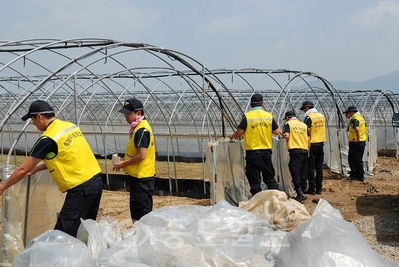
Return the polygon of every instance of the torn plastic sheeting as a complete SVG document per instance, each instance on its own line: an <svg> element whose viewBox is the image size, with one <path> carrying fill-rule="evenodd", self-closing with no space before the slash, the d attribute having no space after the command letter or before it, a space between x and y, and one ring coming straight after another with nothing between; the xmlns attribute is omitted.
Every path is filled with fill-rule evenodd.
<svg viewBox="0 0 399 267"><path fill-rule="evenodd" d="M30 241L25 250L15 258L12 266L15 267L47 266L70 267L91 266L95 266L90 253L86 245L77 239L58 230L50 230Z"/></svg>
<svg viewBox="0 0 399 267"><path fill-rule="evenodd" d="M141 221L135 222L134 231L129 238L130 249L126 247L127 243L122 240L123 245L111 248L113 254L108 256L110 262L106 262L106 252L99 257L105 266L112 266L116 261L120 264L127 264L127 259L135 262L139 259L151 266L273 266L278 253L279 246L285 233L277 230L271 223L269 219L260 213L251 213L230 205L225 201L221 201L204 213L197 214L197 220L191 220L195 214L189 212L188 206L174 207L157 209L143 217ZM165 223L159 221L160 217L156 213L162 214L171 209L179 210L179 218L184 219L176 224L173 219ZM187 215L190 219L184 218L183 213L188 211ZM151 221L154 225L144 224ZM181 225L187 223L185 227L181 228Z"/></svg>
<svg viewBox="0 0 399 267"><path fill-rule="evenodd" d="M368 267L399 266L398 265L387 261L380 256L369 246L353 224L348 222L343 219L339 211L337 212L325 199L320 201L312 218L302 223L285 236L277 261L277 266L281 267L302 266L343 266Z"/></svg>
<svg viewBox="0 0 399 267"><path fill-rule="evenodd" d="M239 267L260 266L355 266L360 267L399 266L384 260L374 251L368 245L354 226L343 219L340 214L326 201L320 200L313 217L302 223L289 233L277 230L263 213L249 212L233 206L225 201L221 201L212 207L205 207L189 205L184 206L160 208L151 212L135 223L134 227L126 230L123 239L98 255L95 265L88 264L83 266L189 266L235 266ZM52 257L57 257L58 253L53 253ZM91 251L86 246L85 251ZM54 263L59 259L53 258ZM37 257L31 253L30 257ZM90 227L99 227L94 224ZM60 257L65 256L60 252ZM82 260L86 260L84 255ZM34 266L44 266L39 264Z"/></svg>

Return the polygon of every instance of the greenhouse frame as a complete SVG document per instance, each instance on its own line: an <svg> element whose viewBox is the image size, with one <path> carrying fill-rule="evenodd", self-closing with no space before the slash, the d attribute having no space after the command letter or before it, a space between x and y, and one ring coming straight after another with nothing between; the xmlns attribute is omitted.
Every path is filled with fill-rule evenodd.
<svg viewBox="0 0 399 267"><path fill-rule="evenodd" d="M47 100L54 109L57 118L70 121L80 126L97 158L109 160L113 153L123 154L126 145L128 126L123 115L118 112L125 100L134 97L143 102L145 114L153 128L158 160L167 161L168 167L167 178L173 190L179 191L176 180L181 178L176 166L177 161L195 161L202 164L203 174L199 178L203 184L203 193L207 195L205 183L210 183L210 197L213 204L224 198L234 204L249 198L248 187L244 174L244 153L242 140L232 141L228 138L236 129L244 113L250 109L250 97L255 93L262 93L266 110L272 113L278 124L282 127L285 111L294 110L300 119L304 115L299 109L303 101L310 100L327 118L328 139L324 147L326 165L334 172L344 177L348 176L346 119L342 113L349 105L356 105L368 124L368 140L364 159L366 172L372 173L380 150L397 150L397 134L399 104L396 94L384 89L348 91L334 88L328 80L312 72L286 69L263 69L253 68L231 69L207 69L205 60L200 61L178 51L148 44L123 42L107 39L83 38L77 39L35 39L12 41L0 41L0 100L1 108L0 131L2 158L2 178L7 179L17 162L16 155L27 155L35 141L41 134L30 121L22 122L21 117L26 114L31 103L38 99ZM6 191L3 198L2 251L2 261L4 265L20 251L29 239L38 234L30 229L43 229L27 221L27 212L35 202L35 197L37 185L29 184L28 180ZM288 168L288 154L285 147L285 141L275 136L273 140L273 160L281 190L285 191L290 198L294 193ZM105 185L109 185L113 181L106 163L103 172ZM51 186L51 177L37 178L44 184ZM10 253L10 246L14 248L16 254ZM8 207L19 206L17 210ZM59 211L54 207L51 212Z"/></svg>

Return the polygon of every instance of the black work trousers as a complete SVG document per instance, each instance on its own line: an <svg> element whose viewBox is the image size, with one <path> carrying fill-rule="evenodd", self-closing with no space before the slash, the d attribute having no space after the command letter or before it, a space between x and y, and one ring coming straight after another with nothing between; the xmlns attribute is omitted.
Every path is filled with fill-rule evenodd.
<svg viewBox="0 0 399 267"><path fill-rule="evenodd" d="M350 178L353 179L360 180L364 180L363 156L365 149L366 142L349 142L348 161L350 169Z"/></svg>
<svg viewBox="0 0 399 267"><path fill-rule="evenodd" d="M246 174L250 187L250 191L252 195L254 195L262 190L261 186L262 176L263 178L263 182L267 185L267 189L274 189L278 190L278 184L274 177L275 177L275 170L272 163L272 156L271 152L262 152L254 154L247 154L246 159Z"/></svg>
<svg viewBox="0 0 399 267"><path fill-rule="evenodd" d="M78 229L81 223L80 218L85 220L88 219L96 220L102 194L103 184L99 174L84 183L80 185L68 190L63 206L59 214L54 230L60 230L76 238Z"/></svg>
<svg viewBox="0 0 399 267"><path fill-rule="evenodd" d="M305 187L307 183L308 169L308 153L306 152L304 153L290 153L289 168L295 190L298 190L299 188L304 189L304 185Z"/></svg>
<svg viewBox="0 0 399 267"><path fill-rule="evenodd" d="M311 191L315 189L317 190L315 191L321 191L322 187L323 177L323 171L324 151L323 149L324 145L322 144L311 144L310 148L308 170L308 183L309 181L308 189ZM306 188L307 187L303 188L305 190Z"/></svg>
<svg viewBox="0 0 399 267"><path fill-rule="evenodd" d="M141 217L152 211L153 205L153 199L152 195L155 187L155 177L147 178L138 178L129 176L130 180L130 211L133 222L141 219Z"/></svg>

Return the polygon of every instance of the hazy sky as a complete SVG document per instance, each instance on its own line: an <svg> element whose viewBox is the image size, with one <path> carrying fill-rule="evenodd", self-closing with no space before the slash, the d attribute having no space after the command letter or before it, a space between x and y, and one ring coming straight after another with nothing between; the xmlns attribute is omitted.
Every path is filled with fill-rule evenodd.
<svg viewBox="0 0 399 267"><path fill-rule="evenodd" d="M314 72L330 81L344 80L353 81L362 81L399 70L399 0L378 1L374 0L209 0L194 1L186 0L175 1L171 0L153 1L118 0L11 0L2 2L0 40L15 40L37 38L60 38L58 39L89 37L107 38L125 42L146 43L178 51L188 55L201 62L209 68L243 68L250 67L270 69L280 68Z"/></svg>

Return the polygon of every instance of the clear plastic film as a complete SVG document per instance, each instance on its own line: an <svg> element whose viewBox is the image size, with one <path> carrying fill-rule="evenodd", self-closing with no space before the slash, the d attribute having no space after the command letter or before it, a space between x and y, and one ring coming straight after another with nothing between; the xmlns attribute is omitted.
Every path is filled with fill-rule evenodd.
<svg viewBox="0 0 399 267"><path fill-rule="evenodd" d="M29 177L24 178L19 182L6 190L3 195L3 216L2 239L2 264L5 266L12 264L14 258L24 250L26 244L33 238L43 233L48 230L53 229L57 219L58 213L61 208L64 201L65 195L61 193L48 171L41 171ZM12 172L4 166L3 174L6 180Z"/></svg>

